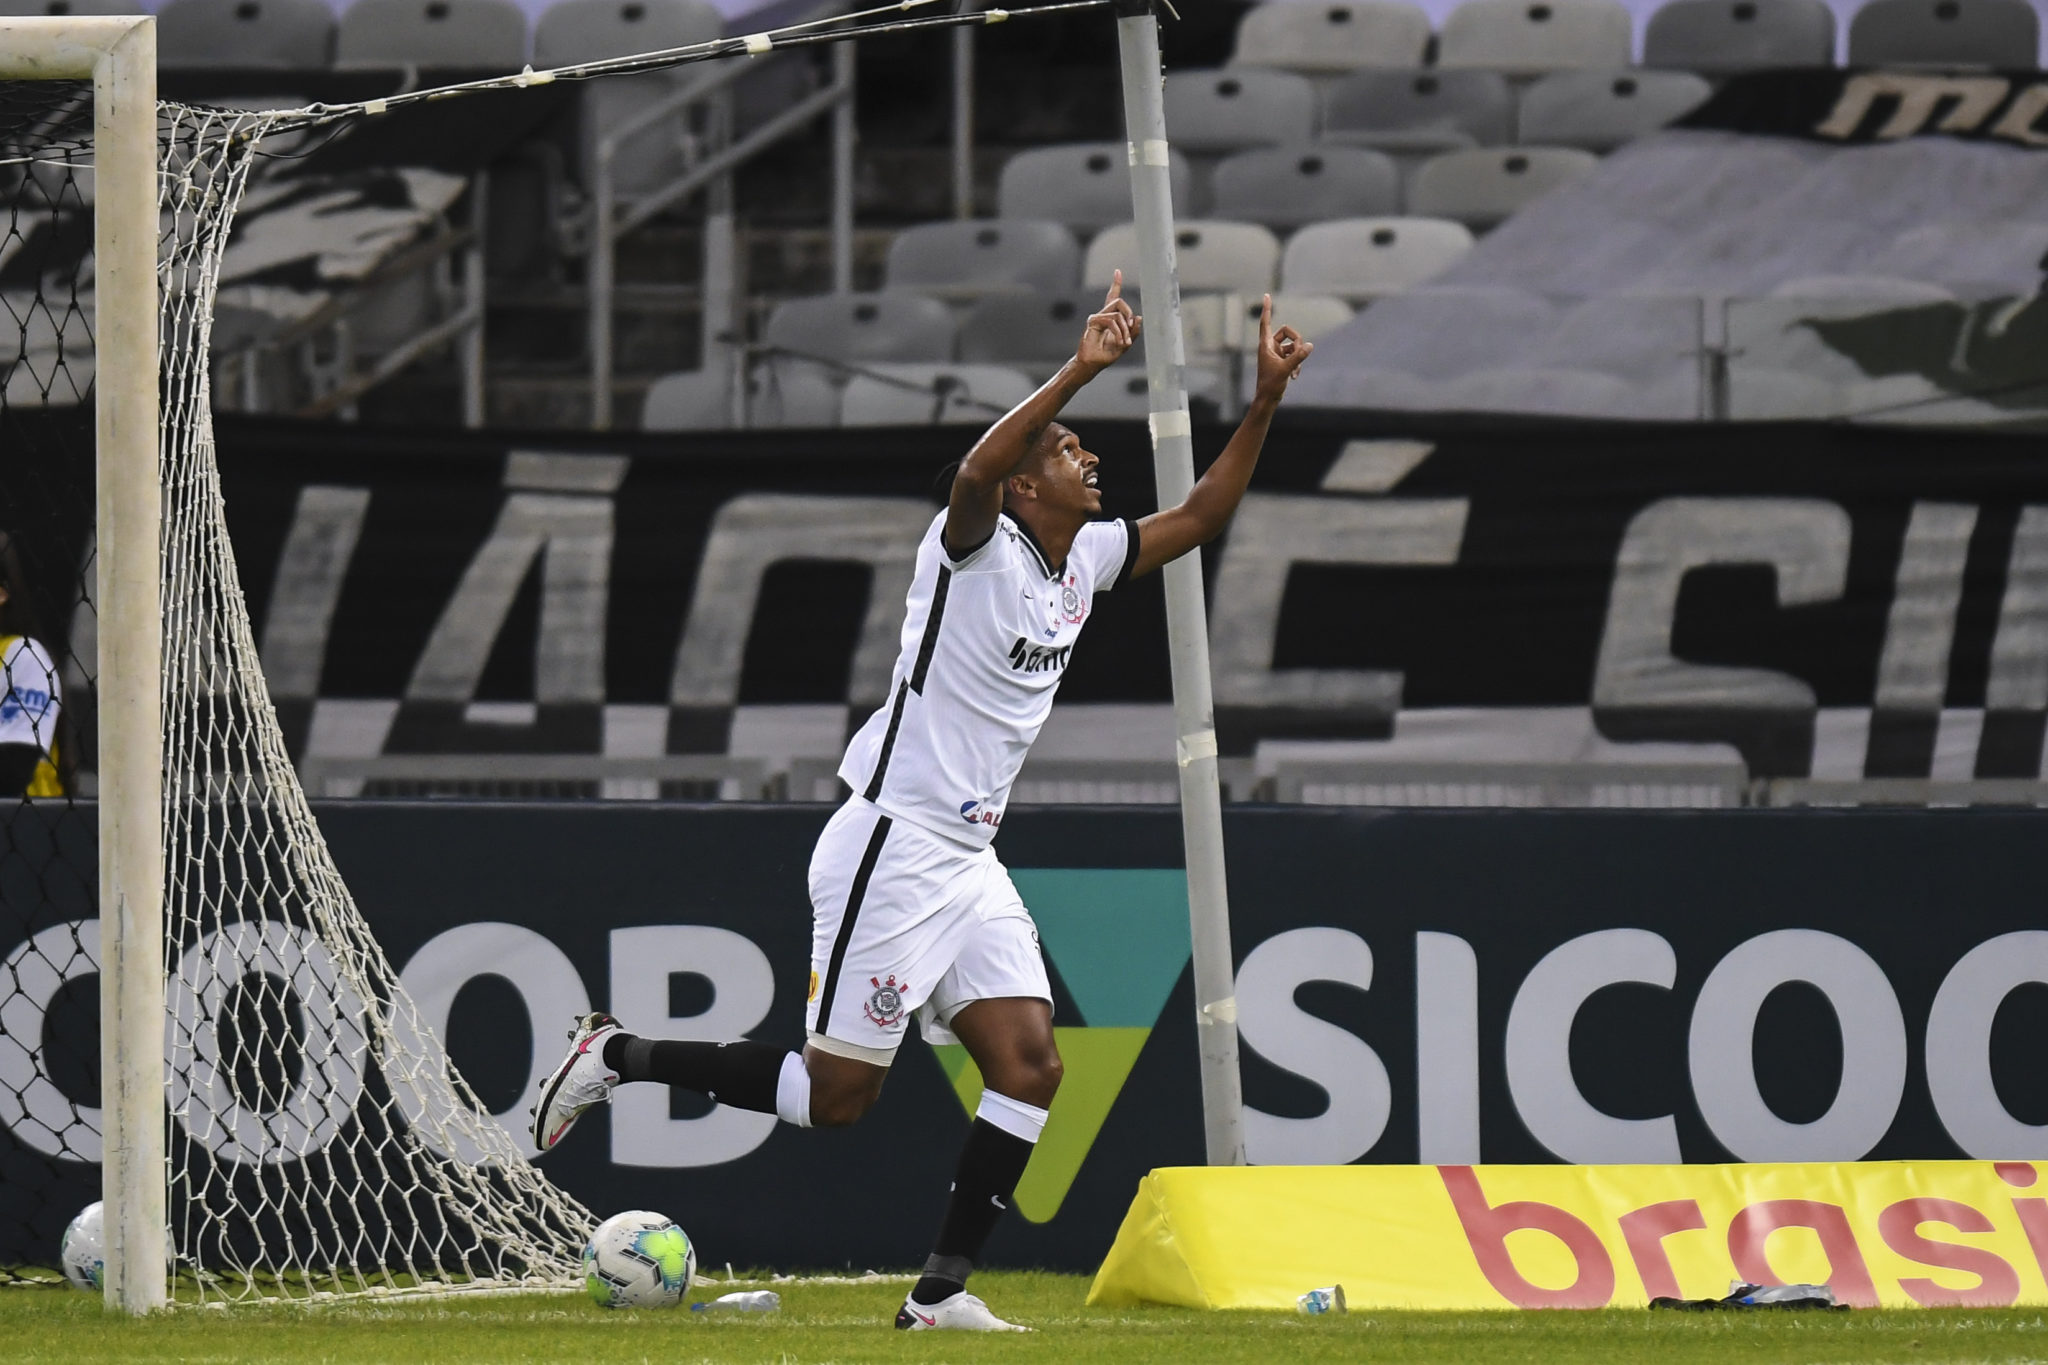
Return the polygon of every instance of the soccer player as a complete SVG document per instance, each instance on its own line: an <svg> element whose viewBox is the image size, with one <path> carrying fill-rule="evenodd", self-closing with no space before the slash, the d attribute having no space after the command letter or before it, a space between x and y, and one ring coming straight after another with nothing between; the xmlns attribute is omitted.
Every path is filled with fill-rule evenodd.
<svg viewBox="0 0 2048 1365"><path fill-rule="evenodd" d="M57 767L60 751L56 735L61 705L57 671L45 646L36 639L36 626L19 558L10 537L0 531L0 799L63 795L63 786Z"/></svg>
<svg viewBox="0 0 2048 1365"><path fill-rule="evenodd" d="M578 1020L567 1057L543 1084L532 1133L541 1152L558 1145L579 1115L622 1083L663 1082L800 1126L853 1124L875 1103L912 1014L928 1043L963 1043L986 1081L931 1254L894 1323L900 1329L1014 1330L964 1287L976 1259L1024 1171L1061 1079L1048 981L1034 924L992 847L1008 795L1099 595L1192 551L1220 533L1241 501L1282 394L1313 348L1290 328L1272 329L1270 296L1261 315L1255 393L1235 435L1181 504L1135 521L1100 521L1099 461L1057 417L1066 402L1130 348L1142 322L1122 297L1119 271L1101 310L1089 317L1075 355L1050 381L988 429L958 466L946 511L935 517L919 548L890 699L852 738L839 772L854 794L826 824L808 870L815 924L805 1046L800 1055L768 1042L675 1042L634 1037L601 1012Z"/></svg>

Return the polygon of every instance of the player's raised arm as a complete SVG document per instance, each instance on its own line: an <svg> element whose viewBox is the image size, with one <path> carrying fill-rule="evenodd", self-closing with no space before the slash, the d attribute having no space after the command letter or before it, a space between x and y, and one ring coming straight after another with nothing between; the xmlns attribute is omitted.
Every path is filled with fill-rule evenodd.
<svg viewBox="0 0 2048 1365"><path fill-rule="evenodd" d="M1116 271L1102 309L1089 317L1073 358L1027 399L1000 419L980 438L961 463L952 484L944 536L947 552L957 558L969 554L985 543L993 532L1003 504L1003 486L1066 404L1082 387L1126 352L1141 329L1142 320L1121 296L1122 272Z"/></svg>
<svg viewBox="0 0 2048 1365"><path fill-rule="evenodd" d="M1265 296L1259 327L1255 393L1239 426L1228 444L1181 504L1143 518L1139 523L1139 555L1131 573L1146 574L1215 538L1227 524L1242 499L1262 449L1271 421L1286 388L1314 348L1291 327L1271 328L1272 296Z"/></svg>

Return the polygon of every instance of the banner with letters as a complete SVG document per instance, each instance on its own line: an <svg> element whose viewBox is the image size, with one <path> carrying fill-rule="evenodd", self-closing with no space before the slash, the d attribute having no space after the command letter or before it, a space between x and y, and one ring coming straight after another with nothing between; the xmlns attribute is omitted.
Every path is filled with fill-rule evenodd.
<svg viewBox="0 0 2048 1365"><path fill-rule="evenodd" d="M1219 730L1226 755L1299 740L1393 761L1739 763L1750 777L2037 777L2048 728L2048 469L2038 437L1818 426L1497 424L1304 413L1284 417L1232 528L1205 553ZM529 753L635 755L749 752L830 760L888 689L915 544L934 514L933 479L972 437L965 428L644 436L401 433L222 419L219 440L229 521L268 680L296 756ZM1162 597L1156 576L1107 596L1069 665L1060 710L1107 746L1158 731L1157 759L1171 761L1171 726L1130 723L1169 706ZM1148 442L1142 424L1083 423L1102 465L1107 514L1141 516L1153 506ZM1228 435L1209 426L1195 440L1206 459Z"/></svg>
<svg viewBox="0 0 2048 1365"><path fill-rule="evenodd" d="M2048 814L2028 811L1411 811L1229 807L1225 821L1249 1159L1260 1165L2048 1161L2048 939L2039 907L2048 878ZM800 1042L811 938L805 867L829 806L592 802L551 804L351 801L320 806L320 824L373 934L484 1103L516 1132L574 1014L605 1007L648 1035ZM1203 1159L1180 823L1173 808L1019 808L996 843L1041 931L1067 1073L1045 1137L989 1253L993 1264L1095 1268L1146 1172ZM643 1085L587 1118L542 1168L595 1210L654 1207L682 1220L711 1264L875 1268L916 1264L928 1248L977 1083L961 1056L910 1037L875 1111L853 1129L810 1132ZM97 1190L97 953L91 808L25 804L0 811L0 1260L47 1260L65 1223ZM305 1058L346 1067L352 1050L324 1047L306 1010L297 1028L266 1035L294 1084L319 1085ZM328 1087L341 1094L380 1084L372 1068ZM183 1137L177 1149L198 1158L219 1129ZM248 1162L263 1153L216 1150L210 1159Z"/></svg>
<svg viewBox="0 0 2048 1365"><path fill-rule="evenodd" d="M2048 1304L2048 1204L2041 1196L2034 1162L1899 1163L1585 1167L1452 1166L1164 1169L1146 1177L1090 1292L1091 1304L1292 1309L1304 1288L1341 1283L1353 1307L1438 1310L1645 1307L1653 1300L1720 1301L1734 1285L1826 1285L1842 1307L1983 1307Z"/></svg>
<svg viewBox="0 0 2048 1365"><path fill-rule="evenodd" d="M1730 77L1707 101L1671 126L1806 138L1839 143L1867 143L1930 135L1997 141L2030 148L2048 147L2048 77L2037 69L1983 70L1805 68L1745 72Z"/></svg>

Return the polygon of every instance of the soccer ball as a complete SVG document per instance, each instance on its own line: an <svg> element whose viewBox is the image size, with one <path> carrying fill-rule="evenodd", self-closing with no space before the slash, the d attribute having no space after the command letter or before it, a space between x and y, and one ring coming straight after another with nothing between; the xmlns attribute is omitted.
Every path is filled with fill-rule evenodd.
<svg viewBox="0 0 2048 1365"><path fill-rule="evenodd" d="M654 1212L632 1211L614 1215L598 1226L584 1250L582 1260L588 1292L595 1303L608 1308L672 1308L680 1304L696 1271L696 1253L687 1235L673 1220Z"/></svg>
<svg viewBox="0 0 2048 1365"><path fill-rule="evenodd" d="M75 1288L96 1294L102 1292L104 1264L104 1211L102 1202L95 1201L78 1214L67 1227L60 1244L60 1259L65 1276Z"/></svg>

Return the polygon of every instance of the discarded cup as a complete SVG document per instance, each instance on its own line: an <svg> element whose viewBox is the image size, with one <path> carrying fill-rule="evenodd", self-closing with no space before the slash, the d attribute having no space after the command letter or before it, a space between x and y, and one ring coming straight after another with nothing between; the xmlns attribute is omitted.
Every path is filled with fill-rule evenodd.
<svg viewBox="0 0 2048 1365"><path fill-rule="evenodd" d="M775 1291L762 1290L729 1293L712 1300L695 1302L690 1305L692 1311L699 1312L728 1310L751 1311L776 1311L780 1305L779 1295Z"/></svg>
<svg viewBox="0 0 2048 1365"><path fill-rule="evenodd" d="M1299 1311L1306 1314L1344 1313L1348 1311L1342 1285L1335 1285L1330 1287L1314 1289L1298 1298Z"/></svg>

